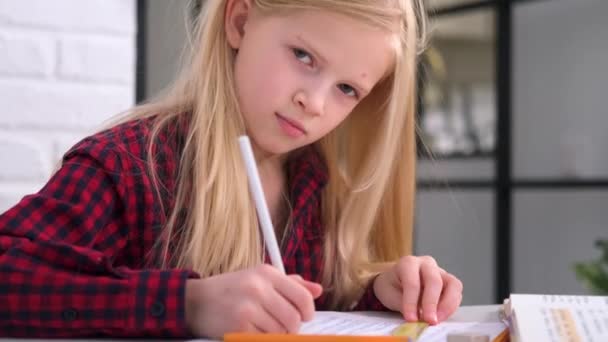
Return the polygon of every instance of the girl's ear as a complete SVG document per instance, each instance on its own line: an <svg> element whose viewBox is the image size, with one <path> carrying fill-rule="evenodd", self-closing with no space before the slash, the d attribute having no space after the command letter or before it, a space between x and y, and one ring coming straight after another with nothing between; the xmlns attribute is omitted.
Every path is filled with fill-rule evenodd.
<svg viewBox="0 0 608 342"><path fill-rule="evenodd" d="M245 24L247 21L251 8L251 0L227 0L225 15L225 27L227 39L230 46L234 49L239 49L245 30Z"/></svg>

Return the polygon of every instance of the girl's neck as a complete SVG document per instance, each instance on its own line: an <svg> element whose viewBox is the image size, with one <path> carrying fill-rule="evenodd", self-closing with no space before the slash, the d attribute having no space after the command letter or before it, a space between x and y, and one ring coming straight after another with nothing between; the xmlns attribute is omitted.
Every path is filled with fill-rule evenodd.
<svg viewBox="0 0 608 342"><path fill-rule="evenodd" d="M259 148L256 143L252 140L251 142L252 148L258 169L268 168L272 169L278 167L282 168L282 166L287 158L288 154L287 153L283 154L273 154L265 151Z"/></svg>
<svg viewBox="0 0 608 342"><path fill-rule="evenodd" d="M282 237L285 223L290 214L289 209L288 197L286 193L287 185L286 175L281 163L275 162L273 163L268 163L259 168L259 171L264 193L274 227L278 237Z"/></svg>
<svg viewBox="0 0 608 342"><path fill-rule="evenodd" d="M262 184L266 201L270 212L271 218L276 233L279 240L284 234L286 225L291 214L291 206L289 202L289 197L287 193L287 179L285 163L289 154L275 155L265 153L252 144L258 170Z"/></svg>

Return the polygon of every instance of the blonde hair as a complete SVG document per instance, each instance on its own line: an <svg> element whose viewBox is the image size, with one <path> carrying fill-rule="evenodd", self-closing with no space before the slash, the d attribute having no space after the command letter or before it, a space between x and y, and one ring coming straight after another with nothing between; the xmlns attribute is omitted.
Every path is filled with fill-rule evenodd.
<svg viewBox="0 0 608 342"><path fill-rule="evenodd" d="M323 193L324 263L322 283L331 293L331 309L347 309L361 295L364 284L390 262L411 252L415 183L415 150L416 66L424 24L424 14L419 0L252 0L253 6L268 15L303 9L327 10L355 18L395 33L396 61L393 69L354 110L342 124L316 144L327 163L329 181ZM192 269L204 277L246 268L262 263L263 250L254 206L247 190L248 186L236 139L244 130L234 85L233 66L235 54L228 44L225 34L224 19L226 0L207 0L196 24L190 58L179 76L164 95L132 109L121 121L154 117L148 152L149 170L157 189L161 186L155 168L153 142L163 128L188 116L188 128L180 161L173 201L160 239L162 267L183 267Z"/></svg>

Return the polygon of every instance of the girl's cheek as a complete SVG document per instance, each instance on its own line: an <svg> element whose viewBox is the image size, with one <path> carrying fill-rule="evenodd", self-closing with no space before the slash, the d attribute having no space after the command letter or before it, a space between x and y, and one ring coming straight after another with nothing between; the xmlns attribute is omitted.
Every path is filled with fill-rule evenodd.
<svg viewBox="0 0 608 342"><path fill-rule="evenodd" d="M347 98L343 95L334 93L331 98L331 102L327 104L327 109L329 113L333 113L336 118L336 121L340 122L346 118L355 107L356 103Z"/></svg>

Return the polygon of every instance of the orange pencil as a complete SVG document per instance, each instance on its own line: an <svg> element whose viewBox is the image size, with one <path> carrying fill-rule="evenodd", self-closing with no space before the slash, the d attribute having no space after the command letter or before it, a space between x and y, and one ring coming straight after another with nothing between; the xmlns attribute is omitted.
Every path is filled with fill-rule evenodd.
<svg viewBox="0 0 608 342"><path fill-rule="evenodd" d="M342 335L307 335L285 334L268 334L236 333L224 334L223 342L409 342L409 337L389 336L364 336Z"/></svg>
<svg viewBox="0 0 608 342"><path fill-rule="evenodd" d="M509 331L510 330L506 329L494 339L493 342L509 342L510 340L510 336Z"/></svg>

